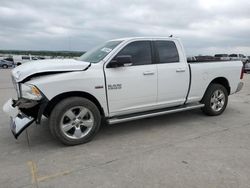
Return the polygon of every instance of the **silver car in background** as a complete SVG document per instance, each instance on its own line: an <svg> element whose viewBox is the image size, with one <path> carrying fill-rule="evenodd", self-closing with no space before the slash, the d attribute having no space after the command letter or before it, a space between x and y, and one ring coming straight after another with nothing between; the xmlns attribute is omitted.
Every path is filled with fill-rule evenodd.
<svg viewBox="0 0 250 188"><path fill-rule="evenodd" d="M10 61L4 60L0 60L0 67L6 69L12 67L14 67L14 63Z"/></svg>

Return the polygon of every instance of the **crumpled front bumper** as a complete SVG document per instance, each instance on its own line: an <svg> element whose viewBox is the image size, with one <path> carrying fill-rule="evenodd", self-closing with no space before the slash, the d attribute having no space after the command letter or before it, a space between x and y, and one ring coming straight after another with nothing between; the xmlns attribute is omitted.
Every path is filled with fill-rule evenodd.
<svg viewBox="0 0 250 188"><path fill-rule="evenodd" d="M9 99L4 105L2 110L10 116L10 127L11 131L16 139L17 139L20 134L30 125L35 121L35 118L27 115L23 113L23 112L19 110L17 106L14 107L14 104L13 99Z"/></svg>

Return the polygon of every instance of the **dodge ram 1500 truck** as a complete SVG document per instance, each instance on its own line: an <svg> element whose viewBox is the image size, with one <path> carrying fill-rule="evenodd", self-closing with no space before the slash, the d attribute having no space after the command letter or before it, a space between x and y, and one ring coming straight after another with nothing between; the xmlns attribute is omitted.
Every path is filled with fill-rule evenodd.
<svg viewBox="0 0 250 188"><path fill-rule="evenodd" d="M89 142L96 134L102 122L113 124L143 118L199 108L206 114L212 116L221 114L226 108L228 101L228 95L233 94L241 90L243 84L242 80L243 74L243 65L241 61L187 63L183 46L179 39L171 37L151 38L141 37L139 38L126 38L111 40L82 55L78 60L68 59L35 61L26 63L12 70L13 83L17 93L17 98L8 100L2 109L11 116L10 128L16 139L22 131L34 122L39 124L43 115L49 119L49 125L51 133L64 144L73 145Z"/></svg>

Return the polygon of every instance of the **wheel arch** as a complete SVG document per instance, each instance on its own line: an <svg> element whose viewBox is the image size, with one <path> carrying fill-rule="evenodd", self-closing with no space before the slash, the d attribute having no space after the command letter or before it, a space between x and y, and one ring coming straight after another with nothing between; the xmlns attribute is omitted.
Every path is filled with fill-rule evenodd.
<svg viewBox="0 0 250 188"><path fill-rule="evenodd" d="M231 91L231 90L229 82L225 77L218 77L214 79L210 82L210 84L208 85L215 83L215 84L219 84L225 87L228 93L229 96Z"/></svg>
<svg viewBox="0 0 250 188"><path fill-rule="evenodd" d="M230 95L231 89L229 83L229 81L224 77L218 77L214 79L208 84L206 91L205 91L201 101L203 100L204 96L205 96L208 89L211 84L219 84L225 87L227 91L228 95Z"/></svg>
<svg viewBox="0 0 250 188"><path fill-rule="evenodd" d="M89 100L95 104L99 110L101 115L104 116L104 111L99 101L92 95L86 92L78 91L71 91L73 92L68 92L62 93L54 97L50 100L45 108L44 113L43 113L46 117L50 116L50 115L52 111L56 105L57 104L64 99L71 97L81 97L85 98Z"/></svg>

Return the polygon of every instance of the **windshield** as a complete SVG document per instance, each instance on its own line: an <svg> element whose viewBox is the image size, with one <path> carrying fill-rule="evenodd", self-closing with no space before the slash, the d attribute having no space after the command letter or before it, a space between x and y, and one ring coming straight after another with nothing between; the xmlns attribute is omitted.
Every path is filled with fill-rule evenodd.
<svg viewBox="0 0 250 188"><path fill-rule="evenodd" d="M80 55L79 60L93 63L97 63L106 57L115 47L119 45L122 41L109 41L87 52L81 56Z"/></svg>

